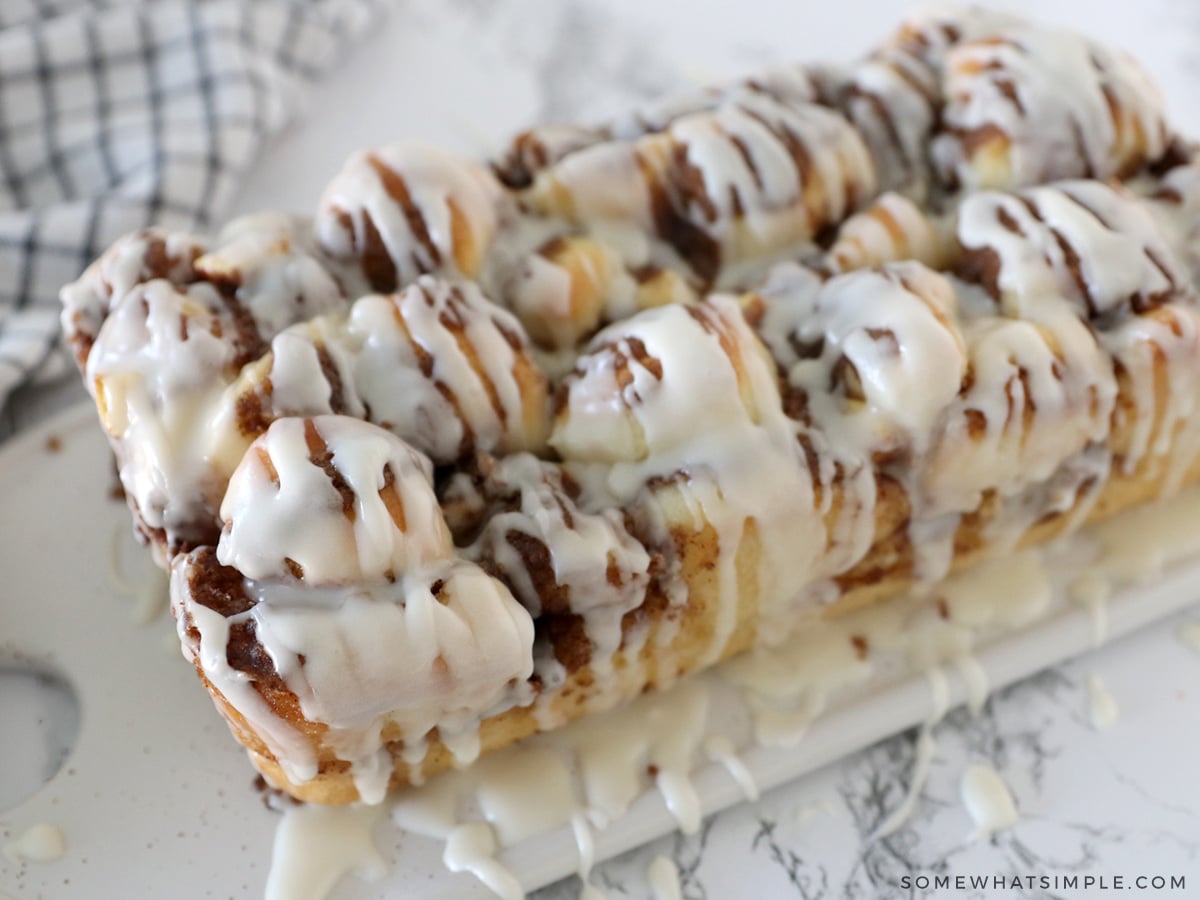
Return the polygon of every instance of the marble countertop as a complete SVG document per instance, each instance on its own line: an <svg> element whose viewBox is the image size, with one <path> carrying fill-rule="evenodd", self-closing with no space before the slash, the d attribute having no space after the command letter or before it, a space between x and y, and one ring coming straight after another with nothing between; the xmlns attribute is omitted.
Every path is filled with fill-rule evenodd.
<svg viewBox="0 0 1200 900"><path fill-rule="evenodd" d="M598 867L593 881L611 897L648 897L647 866L658 855L674 859L684 898L884 896L904 875L1057 876L1186 876L1187 888L1164 896L1200 894L1200 787L1192 749L1200 740L1200 652L1177 637L1178 627L1190 617L1160 625L992 696L981 714L956 711L935 729L936 749L927 784L908 823L885 840L865 840L906 792L913 768L916 733L900 735L763 798L716 815L697 836L666 838ZM845 59L858 54L891 29L910 4L900 0L845 0L829 5L751 1L694 0L687 5L663 0L403 0L395 15L308 97L306 112L262 158L231 214L267 207L305 211L314 207L319 189L352 150L398 138L421 138L465 153L484 154L514 130L543 119L594 120L643 98L792 59ZM1200 128L1200 6L1192 0L1061 0L1055 4L1010 0L993 5L1039 16L1123 46L1141 60L1163 86L1175 121L1195 135ZM992 764L1014 793L1020 822L988 840L970 840L971 822L960 798L960 778L970 762ZM74 378L50 386L23 389L0 415L0 438L84 397ZM1076 897L1109 895L1097 882L1086 889L1026 882L1021 888L949 890L944 896ZM1115 699L1120 714L1112 726L1098 730L1089 717L1089 679L1097 675ZM579 884L575 878L538 893L539 900L577 897ZM926 896L915 880L911 896Z"/></svg>

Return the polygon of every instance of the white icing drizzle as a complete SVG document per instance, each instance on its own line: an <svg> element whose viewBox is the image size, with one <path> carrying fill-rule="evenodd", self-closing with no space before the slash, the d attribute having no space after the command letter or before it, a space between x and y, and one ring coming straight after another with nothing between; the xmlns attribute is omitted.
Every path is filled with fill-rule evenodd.
<svg viewBox="0 0 1200 900"><path fill-rule="evenodd" d="M571 816L571 827L576 841L576 845L579 856L579 866L578 873L585 887L588 887L588 879L595 862L595 849L592 825L585 813L577 812Z"/></svg>
<svg viewBox="0 0 1200 900"><path fill-rule="evenodd" d="M301 804L287 807L276 830L270 869L268 874L264 900L325 900L343 877L350 874L372 881L383 877L387 870L385 859L375 845L373 833L382 816L376 807L333 807Z"/></svg>
<svg viewBox="0 0 1200 900"><path fill-rule="evenodd" d="M1130 510L1107 522L1101 523L1088 531L1101 547L1096 561L1099 573L1116 583L1145 582L1175 562L1189 557L1200 550L1200 531L1194 525L1200 512L1200 496L1192 489L1165 498L1154 504Z"/></svg>
<svg viewBox="0 0 1200 900"><path fill-rule="evenodd" d="M838 105L863 136L876 163L880 185L920 198L929 190L931 178L928 160L928 142L939 113L939 88L936 69L917 54L902 46L883 46L865 60L849 67L837 83Z"/></svg>
<svg viewBox="0 0 1200 900"><path fill-rule="evenodd" d="M758 570L758 609L765 622L784 614L798 587L823 574L819 564L826 539L819 511L814 508L812 476L804 467L793 421L784 416L772 367L732 299L715 296L692 308L673 306L649 310L599 333L564 385L564 397L549 442L571 462L566 466L596 505L632 504L662 547L672 545L671 527L701 532L707 524L720 536L713 636L704 662L718 660L735 625L739 588L736 560L749 522L758 519L776 497L786 496L795 514L762 522L756 529L763 557ZM646 493L642 488L650 481L658 482Z"/></svg>
<svg viewBox="0 0 1200 900"><path fill-rule="evenodd" d="M532 836L547 832L569 820L573 827L584 822L577 813L563 814L576 806L575 785L561 752L552 747L535 746L489 767L490 759L479 763L483 769L475 781L474 797L480 811L492 827L501 847L512 846ZM529 802L532 796L539 797L536 803Z"/></svg>
<svg viewBox="0 0 1200 900"><path fill-rule="evenodd" d="M151 228L122 237L115 242L74 282L65 286L59 294L63 307L61 316L64 338L76 347L77 358L82 366L84 359L77 342L94 340L111 306L138 285L155 278L164 278L174 283L184 283L193 276L192 261L203 252L204 244L193 236Z"/></svg>
<svg viewBox="0 0 1200 900"><path fill-rule="evenodd" d="M721 764L740 788L747 799L753 801L758 799L760 792L753 775L738 755L731 741L726 735L714 734L706 738L703 745L704 752L709 759Z"/></svg>
<svg viewBox="0 0 1200 900"><path fill-rule="evenodd" d="M930 64L940 68L948 51L959 43L977 41L1013 28L1027 26L1025 20L1013 15L984 7L968 6L950 2L934 2L921 5L906 16L900 27L887 45L905 48Z"/></svg>
<svg viewBox="0 0 1200 900"><path fill-rule="evenodd" d="M1200 160L1194 150L1189 152L1191 158L1184 164L1175 166L1160 178L1153 178L1146 180L1134 179L1129 187L1148 201L1150 211L1160 223L1164 234L1170 241L1177 258L1186 266L1192 277L1193 285L1200 280Z"/></svg>
<svg viewBox="0 0 1200 900"><path fill-rule="evenodd" d="M474 543L464 551L470 558L484 561L512 587L515 596L534 614L571 612L584 618L595 664L601 668L622 642L621 618L643 602L649 581L650 558L645 548L629 534L618 511L611 508L592 513L580 508L570 492L561 468L524 453L498 460L487 474L481 491L502 508L489 516ZM543 597L554 602L554 608L545 609Z"/></svg>
<svg viewBox="0 0 1200 900"><path fill-rule="evenodd" d="M235 221L205 253L196 243L162 236L157 241L169 259L186 259L188 263L137 269L124 258L120 275L109 272L102 258L97 276L86 276L72 290L85 290L97 278L113 277L110 306L87 357L85 381L97 402L101 418L117 456L122 484L140 527L149 537L162 528L166 549L156 540L156 550L162 555L180 539L193 542L211 531L223 484L214 484L207 460L216 453L212 421L221 411L223 389L257 345L291 323L338 308L345 302L336 281L311 249L307 222L276 213ZM135 237L118 255L142 244Z"/></svg>
<svg viewBox="0 0 1200 900"><path fill-rule="evenodd" d="M857 653L849 635L840 633L839 623L831 621L828 625L836 634L810 643L800 634L795 639L800 645L790 642L771 649L762 648L732 660L722 667L721 674L743 690L753 710L757 739L768 746L797 746L811 724L824 711L828 698L833 692L866 679L871 671L870 664Z"/></svg>
<svg viewBox="0 0 1200 900"><path fill-rule="evenodd" d="M647 871L647 879L655 900L682 900L682 890L680 882L678 869L671 860L663 856L657 856L649 865Z"/></svg>
<svg viewBox="0 0 1200 900"><path fill-rule="evenodd" d="M671 269L648 265L647 248L630 244L627 234L619 236L599 226L590 237L560 234L511 263L499 259L487 275L487 282L499 282L497 294L513 310L538 347L565 354L568 370L577 344L604 323L626 318L641 309L677 303L694 303L698 297L690 280ZM510 240L517 247L522 243L519 233Z"/></svg>
<svg viewBox="0 0 1200 900"><path fill-rule="evenodd" d="M223 400L223 419L216 424L235 447L242 434L241 407L253 400L266 422L278 417L342 413L367 418L400 436L439 463L451 463L471 451L539 449L544 441L546 381L531 356L518 321L488 300L474 283L456 284L425 275L396 295L369 295L356 301L346 313L297 325L276 337L268 355L244 372ZM244 442L232 457L236 460L244 450Z"/></svg>
<svg viewBox="0 0 1200 900"><path fill-rule="evenodd" d="M950 686L945 672L940 666L933 666L924 670L925 680L930 692L931 702L931 710L926 723L929 728L943 720L950 707Z"/></svg>
<svg viewBox="0 0 1200 900"><path fill-rule="evenodd" d="M501 584L467 561L449 560L408 573L397 583L328 590L295 589L284 583L261 583L260 601L233 621L254 621L256 634L307 719L330 726L321 739L344 759L377 772L382 781L362 799L379 803L392 765L383 748L382 728L420 737L438 726L443 742L450 746L458 734L474 733L483 717L522 699L509 682L522 683L532 672L532 622ZM222 662L230 620L190 600L186 586L186 566L180 566L176 601L193 620L200 635L200 661L206 676L224 691L227 685L243 695L230 701L255 726L275 730L275 716L263 710L252 685ZM313 776L289 765L296 744L272 734L263 737L291 779L299 784ZM468 749L459 749L465 764L478 754L477 738L467 735ZM337 649L348 645L357 648L353 662ZM203 649L209 640L220 651L211 655Z"/></svg>
<svg viewBox="0 0 1200 900"><path fill-rule="evenodd" d="M1128 173L1163 154L1168 139L1162 97L1142 70L1127 56L1073 33L1016 25L978 40L968 39L946 52L942 88L947 101L942 113L943 133L933 140L931 153L942 176L969 189L1021 186L1060 178L1085 176L1103 179Z"/></svg>
<svg viewBox="0 0 1200 900"><path fill-rule="evenodd" d="M1094 729L1099 730L1109 728L1116 724L1119 714L1119 708L1115 699L1099 674L1092 673L1087 676L1087 689L1089 721Z"/></svg>
<svg viewBox="0 0 1200 900"><path fill-rule="evenodd" d="M957 232L964 249L988 248L998 255L997 283L1001 303L1010 314L1038 322L1045 306L1055 307L1057 298L1069 301L1080 314L1096 318L1130 307L1139 312L1187 281L1160 226L1146 205L1125 191L1096 181L1066 181L1013 193L984 192L968 195L959 207Z"/></svg>
<svg viewBox="0 0 1200 900"><path fill-rule="evenodd" d="M224 527L216 554L223 565L234 567L249 579L261 579L291 575L315 586L380 580L450 556L452 542L431 484L430 462L392 434L343 417L329 416L310 419L279 419L254 443L230 481L220 511Z"/></svg>
<svg viewBox="0 0 1200 900"><path fill-rule="evenodd" d="M876 271L855 272L829 280L813 295L770 297L778 307L788 303L786 329L767 336L777 356L784 356L779 343L790 338L804 345L821 345L816 358L795 360L787 372L790 385L807 390L811 415L837 446L866 450L892 450L915 442L917 451L923 450L942 410L955 398L967 366L962 338L953 324L957 307L957 295L947 279L916 263L897 263ZM842 391L830 392L827 385L840 374Z"/></svg>
<svg viewBox="0 0 1200 900"><path fill-rule="evenodd" d="M1200 622L1189 622L1178 627L1175 632L1176 636L1181 642L1194 651L1200 654Z"/></svg>
<svg viewBox="0 0 1200 900"><path fill-rule="evenodd" d="M1108 631L1107 603L1111 593L1111 582L1103 576L1094 572L1088 572L1074 579L1068 587L1069 595L1073 601L1088 610L1092 620L1093 632L1093 647L1099 647L1105 642Z"/></svg>
<svg viewBox="0 0 1200 900"><path fill-rule="evenodd" d="M678 118L694 113L712 110L748 97L765 96L788 106L818 102L826 75L820 67L788 64L769 69L741 82L706 87L701 90L651 101L604 125L591 128L559 123L542 124L518 134L509 144L504 155L492 164L504 182L515 189L527 186L538 173L578 151L609 140L631 141L645 135L664 131Z"/></svg>
<svg viewBox="0 0 1200 900"><path fill-rule="evenodd" d="M329 726L320 740L350 762L361 798L381 802L393 769L384 731L420 738L437 726L443 742L465 766L479 754L478 725L482 717L526 699L520 687L532 673L533 621L503 585L474 564L454 556L424 460L390 432L346 417L319 417L311 420L281 419L250 449L235 476L223 510L227 525L216 557L245 573L243 610L227 617L204 605L193 593L194 571L206 564L205 550L175 559L171 590L186 654L197 659L204 674L260 734L290 779L299 784L315 776L315 752L309 741L267 707L249 675L230 666L225 649L232 625L248 623L307 720ZM318 542L313 529L323 515L326 538L342 529L342 545ZM363 523L376 523L361 535L358 528Z"/></svg>
<svg viewBox="0 0 1200 900"><path fill-rule="evenodd" d="M12 863L32 862L37 863L48 863L59 859L66 853L67 847L66 840L62 830L58 826L48 823L36 823L23 831L14 839L4 844L2 851L5 858Z"/></svg>
<svg viewBox="0 0 1200 900"><path fill-rule="evenodd" d="M903 826L914 812L928 777L936 747L931 726L927 724L919 730L914 745L914 758L905 795L901 801L876 828L868 840L872 842L888 837Z"/></svg>
<svg viewBox="0 0 1200 900"><path fill-rule="evenodd" d="M838 230L837 237L826 256L833 271L844 272L883 265L887 263L911 259L935 269L942 268L949 257L949 235L943 234L946 225L934 219L911 200L895 192L887 192L875 199L868 207L846 219Z"/></svg>
<svg viewBox="0 0 1200 900"><path fill-rule="evenodd" d="M704 280L713 281L722 263L766 256L811 240L824 225L834 224L875 193L875 168L860 135L840 115L813 104L785 103L763 92L750 92L729 103L674 118L663 130L622 140L597 143L570 154L537 174L522 201L539 214L561 216L583 225L608 221L626 222L672 243ZM684 234L700 234L710 247L701 257Z"/></svg>
<svg viewBox="0 0 1200 900"><path fill-rule="evenodd" d="M995 769L985 764L972 764L964 771L961 782L961 795L964 806L974 822L975 828L970 839L975 840L989 837L996 832L1010 828L1017 823L1019 816L1010 791Z"/></svg>
<svg viewBox="0 0 1200 900"><path fill-rule="evenodd" d="M969 653L964 653L954 658L954 663L967 689L967 707L971 713L977 715L982 711L990 691L990 682L986 672L975 657Z"/></svg>
<svg viewBox="0 0 1200 900"><path fill-rule="evenodd" d="M96 339L87 361L86 382L95 397L103 426L118 448L119 471L126 496L149 527L175 529L205 519L205 510L219 502L219 497L206 497L202 469L193 458L197 445L203 446L208 406L212 399L213 388L234 365L236 350L228 335L234 330L217 289L203 282L182 289L158 279L137 287L115 302Z"/></svg>
<svg viewBox="0 0 1200 900"><path fill-rule="evenodd" d="M131 579L125 570L122 558L125 554L123 547L128 541L128 527L118 526L113 529L108 556L108 572L110 585L115 593L129 600L132 620L138 625L146 625L160 617L169 605L169 594L168 579L151 557L140 556L140 573ZM172 653L176 649L173 642Z"/></svg>
<svg viewBox="0 0 1200 900"><path fill-rule="evenodd" d="M481 822L471 822L456 827L447 838L443 859L450 872L468 872L477 878L501 900L523 900L525 894L515 876L494 858L497 849L495 837L490 826Z"/></svg>
<svg viewBox="0 0 1200 900"><path fill-rule="evenodd" d="M316 219L316 233L323 248L335 259L358 262L371 289L390 292L428 273L476 275L503 213L504 194L492 176L481 166L419 143L394 143L351 157L325 190Z"/></svg>
<svg viewBox="0 0 1200 900"><path fill-rule="evenodd" d="M317 316L342 305L344 294L336 276L344 274L322 256L313 238L311 221L280 212L264 212L241 217L230 222L220 231L212 246L192 263L196 278L235 289L238 302L251 314L264 340L297 321Z"/></svg>

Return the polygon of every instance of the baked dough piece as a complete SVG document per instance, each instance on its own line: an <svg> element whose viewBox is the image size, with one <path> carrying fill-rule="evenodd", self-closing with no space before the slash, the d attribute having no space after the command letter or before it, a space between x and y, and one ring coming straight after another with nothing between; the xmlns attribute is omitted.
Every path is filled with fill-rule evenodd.
<svg viewBox="0 0 1200 900"><path fill-rule="evenodd" d="M389 293L425 274L459 274L469 278L477 275L504 211L505 198L497 182L481 166L419 144L402 142L353 156L328 186L320 203L315 226L320 245L331 257L357 266L370 289Z"/></svg>
<svg viewBox="0 0 1200 900"><path fill-rule="evenodd" d="M163 563L176 551L214 539L214 518L225 484L211 478L204 460L211 455L211 419L224 387L247 364L259 358L274 335L292 323L345 306L346 300L339 279L313 244L308 222L281 214L263 214L232 221L210 247L188 236L147 232L121 240L64 292L63 322L113 448L123 487L140 535L151 542Z"/></svg>
<svg viewBox="0 0 1200 900"><path fill-rule="evenodd" d="M994 14L952 11L914 17L865 61L845 67L797 67L657 105L601 127L542 127L519 137L492 171L427 149L396 146L355 157L323 196L313 237L279 252L265 225L248 229L214 267L199 241L166 235L121 244L64 294L65 309L142 531L171 569L172 602L185 652L257 768L296 797L327 803L373 800L528 735L609 707L800 627L1104 516L1200 477L1200 305L1197 300L1200 176L1163 123L1154 93L1131 63L1096 45ZM293 287L261 305L247 273L303 258L338 288L316 309ZM1072 81L1055 97L1046 74L1066 64Z"/></svg>
<svg viewBox="0 0 1200 900"><path fill-rule="evenodd" d="M1184 386L1200 373L1200 327L1189 276L1159 241L1159 231L1143 200L1096 182L1075 182L1013 194L976 194L959 210L957 274L940 274L913 260L833 276L796 266L780 268L763 288L738 300L721 296L644 311L597 334L561 385L550 440L562 463L519 454L460 471L440 494L463 555L496 575L534 619L533 680L512 691L480 725L478 746L454 731L413 740L388 717L375 721L393 758L392 785L418 780L562 720L601 710L822 616L878 599L962 565L1109 514L1197 476L1194 399ZM312 738L320 775L301 784L278 762L280 751L259 727L248 740L258 767L302 797L327 803L351 800L378 766ZM1058 256L1044 257L1031 222L1017 240L995 212L1011 203L1040 210L1080 205L1081 199L1122 225L1127 255L1111 258L1112 231L1083 213ZM209 586L231 583L258 597L241 570L219 570L198 550L175 576L175 601L185 635L202 642L211 621ZM254 644L269 651L241 664L277 713L298 730L315 724L295 711L290 690L268 661L279 657L268 637ZM223 704L226 677L197 657L198 669ZM978 276L980 252L998 255L995 281ZM1100 271L1108 264L1130 277L1119 285ZM1048 294L1037 278L1069 279ZM1088 317L1087 293L1108 298Z"/></svg>

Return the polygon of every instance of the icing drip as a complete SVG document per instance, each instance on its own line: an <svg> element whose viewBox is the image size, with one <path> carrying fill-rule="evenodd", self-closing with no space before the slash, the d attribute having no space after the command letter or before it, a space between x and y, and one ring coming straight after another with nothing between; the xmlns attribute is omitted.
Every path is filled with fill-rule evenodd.
<svg viewBox="0 0 1200 900"><path fill-rule="evenodd" d="M931 700L931 712L926 723L929 728L941 721L949 710L949 684L945 672L939 667L935 666L924 670L925 680L930 692Z"/></svg>
<svg viewBox="0 0 1200 900"><path fill-rule="evenodd" d="M954 662L967 689L967 708L972 714L979 715L983 709L990 691L989 679L986 672L971 653L963 653L955 658Z"/></svg>
<svg viewBox="0 0 1200 900"><path fill-rule="evenodd" d="M919 730L914 745L914 756L912 768L905 794L901 801L876 828L869 840L873 842L888 837L902 827L913 814L925 785L936 748L931 726L926 725Z"/></svg>
<svg viewBox="0 0 1200 900"><path fill-rule="evenodd" d="M13 840L3 845L3 856L12 863L24 862L47 863L60 859L66 852L67 846L63 831L53 824L38 823L29 827Z"/></svg>
<svg viewBox="0 0 1200 900"><path fill-rule="evenodd" d="M710 735L704 742L703 749L709 759L721 764L741 789L747 799L754 801L758 799L760 792L752 774L738 756L729 738L723 735Z"/></svg>
<svg viewBox="0 0 1200 900"><path fill-rule="evenodd" d="M1200 507L1200 500L1195 491L1187 491L1164 499L1152 505L1131 510L1112 520L1095 526L1089 532L1102 548L1097 560L1097 572L1116 584L1144 582L1154 577L1174 562L1187 558L1200 550L1200 532L1192 524Z"/></svg>
<svg viewBox="0 0 1200 900"><path fill-rule="evenodd" d="M1042 617L1051 606L1054 593L1044 564L1036 552L1025 551L1010 558L982 563L939 584L860 612L809 623L777 647L763 647L725 663L719 673L740 689L752 712L757 741L770 746L795 746L832 700L852 693L897 669L924 672L932 696L932 723L940 720L948 708L950 688L943 665L953 665L965 684L969 703L981 708L988 691L987 677L970 653L980 635L1022 627Z"/></svg>
<svg viewBox="0 0 1200 900"><path fill-rule="evenodd" d="M471 822L457 827L448 837L443 859L448 869L453 872L470 872L502 900L523 900L525 894L516 878L494 858L497 849L494 833L485 823Z"/></svg>
<svg viewBox="0 0 1200 900"><path fill-rule="evenodd" d="M113 529L108 558L108 572L110 586L115 594L122 596L130 602L132 620L138 625L147 625L163 614L169 602L168 582L162 570L149 558L140 555L132 580L127 573L124 547L128 544L128 530L122 526ZM172 653L176 649L172 643Z"/></svg>
<svg viewBox="0 0 1200 900"><path fill-rule="evenodd" d="M1017 823L1019 817L1010 791L995 769L985 764L975 764L968 767L962 776L961 787L962 802L976 825L970 840L978 840L1011 827Z"/></svg>
<svg viewBox="0 0 1200 900"><path fill-rule="evenodd" d="M1070 595L1073 601L1088 610L1092 618L1093 628L1093 647L1100 647L1107 637L1107 602L1111 594L1111 584L1107 579L1097 573L1087 573L1074 580L1069 587Z"/></svg>
<svg viewBox="0 0 1200 900"><path fill-rule="evenodd" d="M1176 629L1176 635L1181 642L1194 651L1200 653L1200 623L1194 622L1188 622Z"/></svg>
<svg viewBox="0 0 1200 900"><path fill-rule="evenodd" d="M1097 730L1107 729L1116 724L1119 716L1119 708L1113 695L1109 692L1100 675L1093 673L1087 676L1088 709L1090 722L1093 728Z"/></svg>
<svg viewBox="0 0 1200 900"><path fill-rule="evenodd" d="M682 889L680 883L678 869L670 859L659 855L650 864L647 870L647 878L654 896L654 900L682 900Z"/></svg>
<svg viewBox="0 0 1200 900"><path fill-rule="evenodd" d="M264 900L325 900L344 875L352 874L367 880L377 880L386 873L386 862L374 843L373 832L381 817L378 809L367 807L328 807L301 804L287 808L277 829Z"/></svg>
<svg viewBox="0 0 1200 900"><path fill-rule="evenodd" d="M535 746L500 763L489 765L489 761L484 761L476 783L475 798L480 811L491 826L501 847L509 847L531 837L545 833L564 824L564 810L572 810L576 804L574 783L560 753L550 748ZM579 825L587 826L577 812L566 815L579 836ZM530 797L536 793L539 799L537 803L530 803ZM588 861L581 855L581 864Z"/></svg>

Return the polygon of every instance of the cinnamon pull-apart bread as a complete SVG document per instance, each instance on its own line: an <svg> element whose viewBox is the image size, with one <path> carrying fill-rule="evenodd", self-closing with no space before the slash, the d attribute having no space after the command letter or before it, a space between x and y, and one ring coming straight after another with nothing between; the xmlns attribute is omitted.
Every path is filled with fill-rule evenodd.
<svg viewBox="0 0 1200 900"><path fill-rule="evenodd" d="M213 240L149 229L119 241L63 292L63 325L111 441L137 531L168 569L182 648L259 771L296 797L326 803L369 801L525 737L619 703L814 621L943 577L952 569L1061 533L1200 478L1200 162L1164 120L1162 99L1133 61L1091 41L988 12L952 10L918 15L863 61L844 66L793 66L656 105L600 127L545 125L519 135L490 165L405 143L354 156L326 190L312 221L272 213L238 220Z"/></svg>

